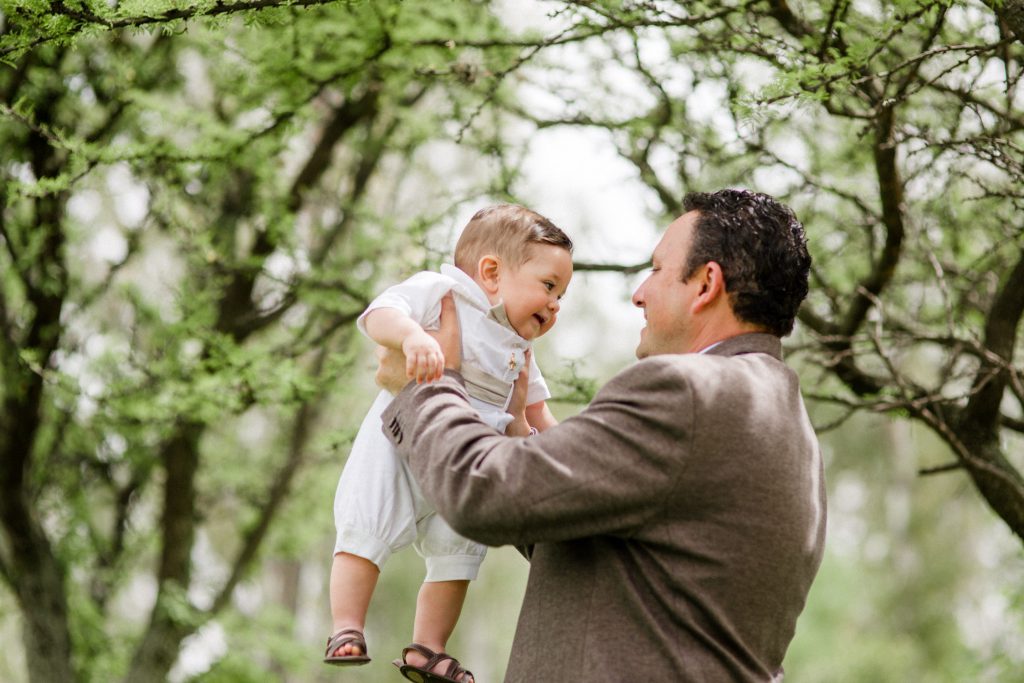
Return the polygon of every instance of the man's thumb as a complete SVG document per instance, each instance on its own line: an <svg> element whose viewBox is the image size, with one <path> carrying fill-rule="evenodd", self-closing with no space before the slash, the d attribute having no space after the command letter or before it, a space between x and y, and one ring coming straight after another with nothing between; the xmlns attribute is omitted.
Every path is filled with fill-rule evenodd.
<svg viewBox="0 0 1024 683"><path fill-rule="evenodd" d="M440 326L437 337L446 361L446 367L458 367L458 362L461 357L461 335L456 306L451 291L441 299Z"/></svg>

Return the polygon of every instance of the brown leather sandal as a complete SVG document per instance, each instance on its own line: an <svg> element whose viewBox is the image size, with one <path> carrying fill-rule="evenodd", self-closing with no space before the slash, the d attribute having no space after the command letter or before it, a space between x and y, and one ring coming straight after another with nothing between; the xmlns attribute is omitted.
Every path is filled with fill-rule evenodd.
<svg viewBox="0 0 1024 683"><path fill-rule="evenodd" d="M352 628L340 630L328 639L323 663L339 666L360 665L368 663L372 660L368 655L368 651L363 633L357 629ZM344 655L336 656L332 655L338 648L348 644L353 644L361 649L362 655Z"/></svg>
<svg viewBox="0 0 1024 683"><path fill-rule="evenodd" d="M469 683L476 680L471 672L463 668L456 659L445 653L435 652L417 643L412 643L402 650L402 658L394 660L393 664L398 668L404 677L416 683ZM429 659L423 667L418 667L407 664L405 660L407 655L410 651L414 651ZM450 660L448 666L443 675L431 671L435 666L446 660Z"/></svg>

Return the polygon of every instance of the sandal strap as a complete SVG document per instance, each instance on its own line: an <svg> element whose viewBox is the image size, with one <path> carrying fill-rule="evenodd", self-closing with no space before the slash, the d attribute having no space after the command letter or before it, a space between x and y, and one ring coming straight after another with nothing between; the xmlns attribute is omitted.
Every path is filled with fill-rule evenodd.
<svg viewBox="0 0 1024 683"><path fill-rule="evenodd" d="M454 679L465 680L468 678L475 678L471 672L462 667L460 663L457 659L446 653L442 652L436 652L424 646L417 643L409 643L411 644L402 650L402 661L406 663L406 656L409 651L415 651L429 660L421 667L428 671L432 671L436 665L447 660L449 661L448 667L443 675L448 678Z"/></svg>
<svg viewBox="0 0 1024 683"><path fill-rule="evenodd" d="M405 662L408 652L413 651L425 657L429 660L437 656L437 653L426 647L417 643L413 642L402 650L402 661Z"/></svg>
<svg viewBox="0 0 1024 683"><path fill-rule="evenodd" d="M460 681L464 681L473 677L472 673L463 667L461 665L459 661L453 657L450 657L451 661L445 675L449 678L455 679Z"/></svg>
<svg viewBox="0 0 1024 683"><path fill-rule="evenodd" d="M364 635L360 630L352 628L340 630L328 639L327 644L327 652L330 653L347 644L356 644L362 651L363 656L367 655L367 648Z"/></svg>

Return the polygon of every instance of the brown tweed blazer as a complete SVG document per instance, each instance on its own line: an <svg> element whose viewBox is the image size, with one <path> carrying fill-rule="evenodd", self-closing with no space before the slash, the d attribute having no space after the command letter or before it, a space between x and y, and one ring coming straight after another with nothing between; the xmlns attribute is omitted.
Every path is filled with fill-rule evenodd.
<svg viewBox="0 0 1024 683"><path fill-rule="evenodd" d="M730 338L704 354L664 355L644 359L613 377L582 413L535 437L505 438L477 419L455 372L432 384L406 386L383 416L383 427L441 515L461 534L489 545L533 545L529 578L505 681L543 683L561 681L769 681L779 669L822 556L826 509L820 451L800 394L797 375L781 361L781 340L765 333Z"/></svg>

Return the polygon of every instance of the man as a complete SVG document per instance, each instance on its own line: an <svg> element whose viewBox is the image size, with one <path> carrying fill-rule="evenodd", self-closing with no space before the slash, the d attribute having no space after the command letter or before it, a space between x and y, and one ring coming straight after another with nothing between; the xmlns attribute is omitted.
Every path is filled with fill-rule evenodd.
<svg viewBox="0 0 1024 683"><path fill-rule="evenodd" d="M441 338L448 370L439 382L405 386L383 418L385 430L442 516L461 534L487 544L531 546L529 579L505 681L767 681L780 679L782 661L823 553L825 500L820 452L800 395L797 376L781 360L781 337L791 332L798 307L806 294L810 262L802 227L790 210L764 194L727 190L685 197L686 213L671 224L652 255L652 272L632 297L647 319L636 353L640 361L612 378L582 413L536 436L508 439L483 424L469 407L458 370L458 336L451 313L444 316ZM377 380L394 392L404 384L403 367L384 359Z"/></svg>

